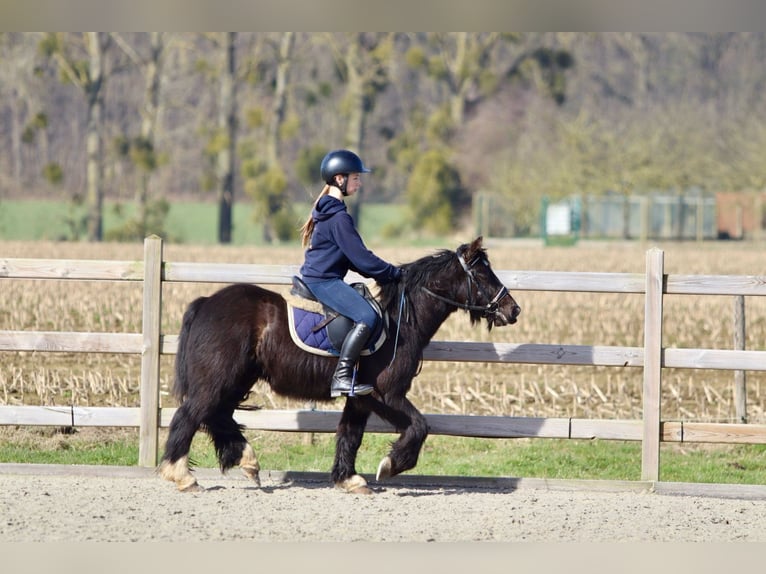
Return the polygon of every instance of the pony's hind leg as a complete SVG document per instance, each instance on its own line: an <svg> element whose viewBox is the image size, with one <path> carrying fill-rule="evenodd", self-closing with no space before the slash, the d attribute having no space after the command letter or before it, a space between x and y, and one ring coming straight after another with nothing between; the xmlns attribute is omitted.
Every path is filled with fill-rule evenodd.
<svg viewBox="0 0 766 574"><path fill-rule="evenodd" d="M187 492L201 489L190 469L189 462L189 453L193 436L200 427L200 423L194 421L190 414L188 403L184 403L176 411L170 423L169 434L163 458L157 472L161 477L175 483L178 490Z"/></svg>
<svg viewBox="0 0 766 574"><path fill-rule="evenodd" d="M224 414L219 414L213 419L206 422L206 429L212 439L222 473L238 464L245 475L260 486L260 466L254 451L252 447L242 433L242 428L233 418L231 411Z"/></svg>

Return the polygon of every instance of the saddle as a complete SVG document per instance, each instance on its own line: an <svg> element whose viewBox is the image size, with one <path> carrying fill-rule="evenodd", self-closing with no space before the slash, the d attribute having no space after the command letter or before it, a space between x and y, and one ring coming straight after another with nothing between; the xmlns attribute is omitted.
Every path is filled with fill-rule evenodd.
<svg viewBox="0 0 766 574"><path fill-rule="evenodd" d="M288 309L288 319L289 331L294 343L301 348L311 353L330 356L338 356L346 336L354 324L352 320L321 303L313 294L301 278L293 275L290 292L290 296L286 298ZM369 355L378 350L387 339L388 331L388 317L365 283L358 282L350 284L370 305L381 320L360 355Z"/></svg>

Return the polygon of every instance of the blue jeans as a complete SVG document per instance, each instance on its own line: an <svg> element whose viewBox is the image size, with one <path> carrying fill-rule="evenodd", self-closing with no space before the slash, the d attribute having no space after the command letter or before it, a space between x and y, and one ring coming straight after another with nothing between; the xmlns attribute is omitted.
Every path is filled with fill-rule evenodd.
<svg viewBox="0 0 766 574"><path fill-rule="evenodd" d="M374 332L377 326L378 316L368 302L353 288L341 279L322 280L317 282L310 282L304 279L305 283L316 297L323 303L342 315L348 317L356 323L364 323Z"/></svg>

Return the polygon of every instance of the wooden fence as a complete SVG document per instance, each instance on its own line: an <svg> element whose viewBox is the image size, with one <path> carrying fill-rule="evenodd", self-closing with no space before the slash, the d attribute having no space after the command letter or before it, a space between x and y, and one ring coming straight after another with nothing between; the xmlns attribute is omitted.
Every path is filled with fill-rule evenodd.
<svg viewBox="0 0 766 574"><path fill-rule="evenodd" d="M663 368L722 369L738 372L766 370L766 351L670 348L662 347L663 319L663 298L664 294L766 296L766 277L754 276L669 275L664 273L664 251L651 248L646 254L646 273L593 273L537 271L496 271L509 290L626 293L645 294L644 347L537 344L515 344L445 341L432 341L425 350L424 360L628 367L643 368L643 419L635 420L448 415L426 414L431 434L496 438L524 437L629 440L642 442L642 480L659 481L661 441L766 444L766 425L665 421L661 419L661 385ZM141 354L140 407L0 406L0 425L103 426L139 427L140 431L139 466L152 467L158 463L158 431L168 425L175 409L159 407L160 355L176 353L177 335L161 333L162 282L249 283L287 285L298 266L164 262L162 240L153 236L144 241L144 261L47 260L41 259L0 259L0 280L31 279L143 282L143 320L141 333L105 333L0 331L0 351L37 351ZM334 432L341 413L337 411L291 410L237 411L235 418L249 429L301 432ZM373 416L367 429L372 432L394 432L388 424Z"/></svg>

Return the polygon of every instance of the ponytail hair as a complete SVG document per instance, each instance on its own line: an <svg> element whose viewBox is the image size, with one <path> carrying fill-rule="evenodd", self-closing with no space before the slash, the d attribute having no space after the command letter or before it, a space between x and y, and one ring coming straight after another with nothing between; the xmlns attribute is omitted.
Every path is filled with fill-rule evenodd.
<svg viewBox="0 0 766 574"><path fill-rule="evenodd" d="M309 247L315 223L311 212L300 229L302 246L304 248ZM330 185L326 184L314 202L312 208L312 213L321 198L329 193L330 189Z"/></svg>

